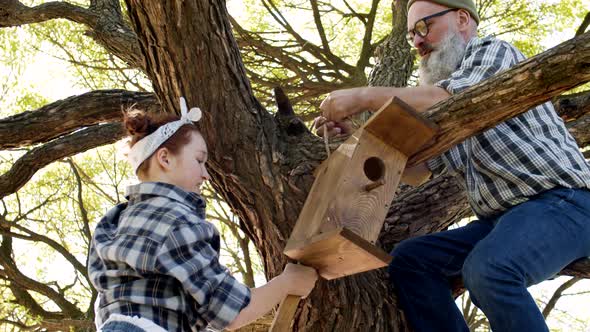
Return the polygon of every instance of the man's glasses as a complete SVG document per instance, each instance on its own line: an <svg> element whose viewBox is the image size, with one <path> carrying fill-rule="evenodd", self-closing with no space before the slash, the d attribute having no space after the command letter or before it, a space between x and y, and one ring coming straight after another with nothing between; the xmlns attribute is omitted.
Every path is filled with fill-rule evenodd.
<svg viewBox="0 0 590 332"><path fill-rule="evenodd" d="M459 8L452 8L424 17L416 22L413 29L409 30L406 35L406 39L411 46L415 46L413 42L415 35L419 35L420 37L425 38L429 32L428 25L428 20L438 16L442 16L450 12L459 10Z"/></svg>

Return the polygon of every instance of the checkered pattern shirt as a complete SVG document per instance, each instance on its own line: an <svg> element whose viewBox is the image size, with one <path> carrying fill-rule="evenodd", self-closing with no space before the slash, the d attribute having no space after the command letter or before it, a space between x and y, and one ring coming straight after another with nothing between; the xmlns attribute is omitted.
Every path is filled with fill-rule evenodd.
<svg viewBox="0 0 590 332"><path fill-rule="evenodd" d="M490 217L498 214L517 204L527 201L529 197L558 186L570 188L590 188L590 170L575 141L566 129L562 120L556 113L552 104L547 102L502 123L455 146L442 155L427 162L428 167L436 174L447 171L463 177L469 203L474 213L480 217ZM511 44L492 37L470 39L466 48L466 52L460 66L449 78L434 84L445 89L451 94L455 94L515 65L525 59L524 55Z"/></svg>
<svg viewBox="0 0 590 332"><path fill-rule="evenodd" d="M225 328L250 301L250 289L233 278L225 267L219 264L220 237L216 228L205 220L205 201L196 193L188 193L170 184L149 182L127 187L127 203L119 204L108 212L97 225L92 241L89 254L89 275L92 283L99 293L96 306L97 324L101 324L113 313L147 318L168 331L203 331L208 324L217 329Z"/></svg>

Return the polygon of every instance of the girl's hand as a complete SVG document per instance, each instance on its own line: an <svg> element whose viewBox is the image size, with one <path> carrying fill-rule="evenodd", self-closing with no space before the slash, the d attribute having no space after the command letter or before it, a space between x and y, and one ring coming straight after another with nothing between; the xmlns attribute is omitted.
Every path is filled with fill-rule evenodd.
<svg viewBox="0 0 590 332"><path fill-rule="evenodd" d="M316 270L310 267L305 266L296 264L288 263L285 268L281 275L285 278L286 285L288 285L289 289L288 294L295 295L302 297L307 297L314 287L318 277Z"/></svg>

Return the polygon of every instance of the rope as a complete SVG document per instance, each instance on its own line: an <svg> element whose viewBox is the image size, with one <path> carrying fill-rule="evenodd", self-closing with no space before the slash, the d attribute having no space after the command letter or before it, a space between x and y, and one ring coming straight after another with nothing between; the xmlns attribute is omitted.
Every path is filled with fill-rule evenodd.
<svg viewBox="0 0 590 332"><path fill-rule="evenodd" d="M330 156L329 140L327 127L324 123L323 137L324 139L325 149L327 154L327 158L331 157Z"/></svg>

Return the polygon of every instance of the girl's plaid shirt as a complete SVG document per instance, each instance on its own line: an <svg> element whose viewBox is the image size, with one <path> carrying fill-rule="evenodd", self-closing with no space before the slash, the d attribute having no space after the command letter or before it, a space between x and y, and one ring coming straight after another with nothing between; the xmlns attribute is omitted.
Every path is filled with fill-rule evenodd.
<svg viewBox="0 0 590 332"><path fill-rule="evenodd" d="M220 240L218 231L213 225L205 221L205 202L198 194L188 193L173 185L162 183L141 183L127 188L127 203L119 204L108 212L97 225L90 248L88 265L90 280L98 292L96 307L96 323L101 324L113 313L148 318L168 331L202 331L209 323L213 328L224 329L250 301L250 289L236 280L219 261Z"/></svg>

